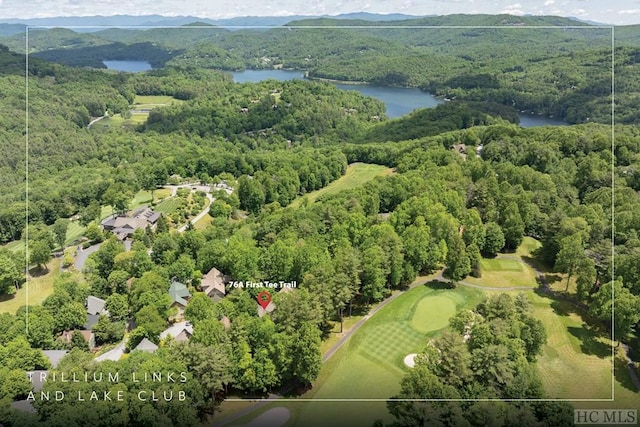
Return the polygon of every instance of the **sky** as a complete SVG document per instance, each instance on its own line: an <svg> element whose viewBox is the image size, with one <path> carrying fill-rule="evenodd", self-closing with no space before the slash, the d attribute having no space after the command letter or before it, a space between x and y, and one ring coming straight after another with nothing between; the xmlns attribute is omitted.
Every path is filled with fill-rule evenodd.
<svg viewBox="0 0 640 427"><path fill-rule="evenodd" d="M640 24L640 0L438 0L238 0L139 0L133 1L111 0L0 0L0 15L1 19L20 18L39 18L61 16L120 15L147 15L156 14L168 16L193 16L216 19L244 16L331 15L354 12L389 13L402 13L416 15L441 15L457 13L482 13L493 14L504 13L516 15L530 14L535 15L556 15L617 25Z"/></svg>

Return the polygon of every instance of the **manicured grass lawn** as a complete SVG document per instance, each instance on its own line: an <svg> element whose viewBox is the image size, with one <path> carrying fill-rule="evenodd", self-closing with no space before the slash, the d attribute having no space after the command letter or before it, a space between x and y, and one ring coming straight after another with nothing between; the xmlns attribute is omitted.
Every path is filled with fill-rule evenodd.
<svg viewBox="0 0 640 427"><path fill-rule="evenodd" d="M160 105L168 105L172 103L184 102L174 98L170 96L150 96L136 95L134 102L135 107L147 105L159 106Z"/></svg>
<svg viewBox="0 0 640 427"><path fill-rule="evenodd" d="M419 302L411 322L412 327L417 331L427 333L444 328L448 325L448 319L456 313L456 302L451 298L443 296L432 296L434 297L424 298Z"/></svg>
<svg viewBox="0 0 640 427"><path fill-rule="evenodd" d="M527 265L514 259L506 258L500 255L496 258L490 259L483 258L480 262L480 266L482 274L481 278L476 278L469 276L464 279L465 282L492 287L505 287L528 286L533 288L537 286L535 271Z"/></svg>
<svg viewBox="0 0 640 427"><path fill-rule="evenodd" d="M128 207L133 210L144 205L149 205L152 201L152 197L150 191L140 190L135 195Z"/></svg>
<svg viewBox="0 0 640 427"><path fill-rule="evenodd" d="M154 192L154 200L156 201L161 200L170 196L171 196L172 192L171 189L167 188L159 188L161 189L156 189Z"/></svg>
<svg viewBox="0 0 640 427"><path fill-rule="evenodd" d="M54 277L58 275L62 258L55 258L48 264L49 272L43 275L30 278L13 296L4 296L0 297L0 313L10 313L15 314L20 307L27 304L27 287L28 289L28 305L40 305L44 299L53 292L53 283Z"/></svg>
<svg viewBox="0 0 640 427"><path fill-rule="evenodd" d="M338 193L345 190L353 189L362 185L378 176L385 176L393 173L393 170L384 166L362 163L354 163L348 167L345 175L321 189L307 194L294 200L289 206L298 207L302 204L305 198L309 203L313 203L318 197L325 195L330 195Z"/></svg>
<svg viewBox="0 0 640 427"><path fill-rule="evenodd" d="M554 301L548 298L531 293L531 299L534 305L534 316L544 323L548 336L548 341L538 359L537 365L545 390L550 398L579 399L611 399L613 393L615 400L600 402L570 402L575 408L594 409L640 409L640 394L632 383L623 356L622 348L615 348L616 343L612 343L615 357L612 376L612 344L608 332L592 325L591 320L577 312L570 304L562 301Z"/></svg>
<svg viewBox="0 0 640 427"><path fill-rule="evenodd" d="M80 239L83 235L87 227L83 227L78 221L70 221L67 231L65 245L70 245L74 242Z"/></svg>
<svg viewBox="0 0 640 427"><path fill-rule="evenodd" d="M604 331L600 331L586 323L584 319L569 303L555 300L532 293L530 295L534 308L533 315L543 322L548 336L547 344L543 348L543 352L538 358L537 366L546 391L550 398L581 399L611 399L612 378L611 371L611 342Z"/></svg>
<svg viewBox="0 0 640 427"><path fill-rule="evenodd" d="M163 201L157 204L155 208L156 211L161 212L167 214L173 213L178 207L180 203L180 199L178 198L172 198Z"/></svg>
<svg viewBox="0 0 640 427"><path fill-rule="evenodd" d="M23 240L16 240L18 241L13 241L3 245L3 247L13 252L24 252L25 248L25 241Z"/></svg>
<svg viewBox="0 0 640 427"><path fill-rule="evenodd" d="M469 307L480 301L483 291L462 287L448 290L434 289L428 286L418 286L400 296L369 319L351 338L324 366L312 389L302 397L317 399L389 398L400 390L400 381L409 368L404 365L403 359L408 354L422 350L429 338L436 336L448 323L448 318L458 309ZM332 414L331 420L339 420L345 426L370 426L378 418L390 423L392 416L387 413L385 402L315 402L277 402L265 408L283 406L291 409L292 415L286 426L326 426L327 412ZM240 425L262 413L262 409L238 421L232 425ZM446 300L445 305L455 309L434 311L434 306ZM422 321L433 317L447 317L433 322L429 326ZM416 330L414 324L420 324L422 331Z"/></svg>

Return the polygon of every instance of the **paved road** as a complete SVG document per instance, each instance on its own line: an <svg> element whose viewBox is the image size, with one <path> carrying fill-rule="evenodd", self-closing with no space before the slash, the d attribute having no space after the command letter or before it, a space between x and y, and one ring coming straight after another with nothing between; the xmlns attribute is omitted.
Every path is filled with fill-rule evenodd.
<svg viewBox="0 0 640 427"><path fill-rule="evenodd" d="M209 204L197 215L189 222L193 225L194 225L201 219L206 215L208 214L209 208L215 199L212 197L210 193L206 193L206 197L208 198L209 202ZM188 224L185 224L178 229L179 234L180 233L184 232L187 228Z"/></svg>
<svg viewBox="0 0 640 427"><path fill-rule="evenodd" d="M97 244L91 246L86 249L79 248L77 252L77 256L74 264L76 271L82 271L88 257L91 253L96 252L99 248L101 244Z"/></svg>

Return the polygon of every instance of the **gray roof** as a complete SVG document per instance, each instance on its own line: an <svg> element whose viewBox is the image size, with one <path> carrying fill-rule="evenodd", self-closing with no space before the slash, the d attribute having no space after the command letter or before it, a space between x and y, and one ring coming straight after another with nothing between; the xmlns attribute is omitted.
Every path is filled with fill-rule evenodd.
<svg viewBox="0 0 640 427"><path fill-rule="evenodd" d="M144 338L135 348L134 350L146 351L151 353L156 351L158 348L158 346L146 338Z"/></svg>
<svg viewBox="0 0 640 427"><path fill-rule="evenodd" d="M10 403L11 407L19 411L24 412L32 413L36 413L38 411L33 407L32 402L33 401L27 400L22 400L18 401L14 401Z"/></svg>
<svg viewBox="0 0 640 427"><path fill-rule="evenodd" d="M88 314L87 317L87 321L83 326L84 329L88 330L92 330L93 326L98 322L100 315L98 314Z"/></svg>
<svg viewBox="0 0 640 427"><path fill-rule="evenodd" d="M97 297L91 295L87 297L86 306L87 304L87 314L93 315L100 314L104 312L105 301Z"/></svg>
<svg viewBox="0 0 640 427"><path fill-rule="evenodd" d="M31 381L33 391L37 392L41 390L48 374L48 371L44 370L38 370L34 371L27 371L27 379Z"/></svg>
<svg viewBox="0 0 640 427"><path fill-rule="evenodd" d="M60 361L68 352L68 350L43 350L44 355L48 358L53 368L57 368L58 365Z"/></svg>

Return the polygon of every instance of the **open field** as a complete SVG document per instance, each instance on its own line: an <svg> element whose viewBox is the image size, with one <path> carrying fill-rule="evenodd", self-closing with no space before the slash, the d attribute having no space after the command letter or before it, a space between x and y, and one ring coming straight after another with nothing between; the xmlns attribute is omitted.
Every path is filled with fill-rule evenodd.
<svg viewBox="0 0 640 427"><path fill-rule="evenodd" d="M469 276L463 280L469 283L491 287L503 287L501 288L528 286L534 289L537 285L535 271L529 266L522 262L504 255L498 255L498 257L490 259L483 258L480 262L480 266L482 274L481 278L476 278Z"/></svg>
<svg viewBox="0 0 640 427"><path fill-rule="evenodd" d="M14 295L10 296L4 295L0 297L0 313L10 313L15 314L20 307L27 304L27 287L28 289L28 305L40 305L44 299L53 292L53 285L54 277L59 274L62 258L53 258L48 265L49 271L45 274L35 277L30 278Z"/></svg>
<svg viewBox="0 0 640 427"><path fill-rule="evenodd" d="M154 191L154 201L158 201L168 197L171 196L172 192L171 189L167 188L160 188L155 190Z"/></svg>
<svg viewBox="0 0 640 427"><path fill-rule="evenodd" d="M550 398L577 399L595 399L610 400L614 395L615 401L591 402L581 401L571 402L575 408L595 409L640 409L640 393L633 386L624 361L622 349L615 346L608 337L608 332L594 325L587 315L577 312L573 306L563 301L555 301L543 296L530 293L534 308L534 316L544 323L548 336L547 344L543 348L542 353L538 358L537 366L546 392ZM615 355L615 361L612 366L612 350Z"/></svg>
<svg viewBox="0 0 640 427"><path fill-rule="evenodd" d="M313 203L319 196L336 194L343 191L355 188L362 185L378 176L383 176L392 174L393 170L384 166L362 163L354 163L348 167L345 175L321 189L307 194L294 200L290 205L292 207L299 207L305 199L308 203Z"/></svg>
<svg viewBox="0 0 640 427"><path fill-rule="evenodd" d="M65 245L68 246L72 244L78 240L82 237L87 227L83 227L78 221L71 221L68 227L66 236Z"/></svg>

